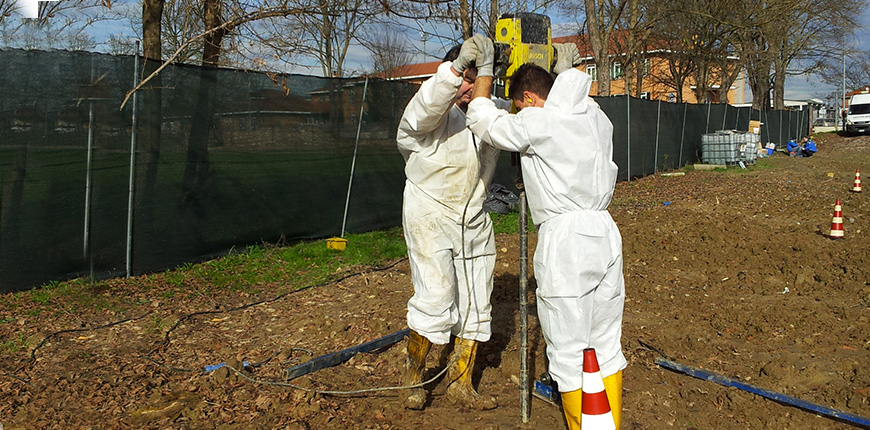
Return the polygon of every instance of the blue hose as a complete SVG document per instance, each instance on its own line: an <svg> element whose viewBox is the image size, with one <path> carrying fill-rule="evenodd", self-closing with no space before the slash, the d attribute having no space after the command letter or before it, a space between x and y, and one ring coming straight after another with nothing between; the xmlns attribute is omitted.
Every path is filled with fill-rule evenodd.
<svg viewBox="0 0 870 430"><path fill-rule="evenodd" d="M733 387L770 399L823 415L846 421L852 424L870 429L870 419L850 413L813 403L780 393L757 387L714 373L694 367L680 364L664 358L655 358L655 364L700 379L714 382L727 387Z"/></svg>

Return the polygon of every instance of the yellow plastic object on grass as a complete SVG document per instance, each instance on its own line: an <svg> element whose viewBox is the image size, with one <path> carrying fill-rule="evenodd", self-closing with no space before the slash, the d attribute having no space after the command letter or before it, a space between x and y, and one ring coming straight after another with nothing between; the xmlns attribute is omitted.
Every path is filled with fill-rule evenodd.
<svg viewBox="0 0 870 430"><path fill-rule="evenodd" d="M334 249L340 251L345 251L347 243L347 239L336 237L331 238L327 239L327 247L330 249Z"/></svg>

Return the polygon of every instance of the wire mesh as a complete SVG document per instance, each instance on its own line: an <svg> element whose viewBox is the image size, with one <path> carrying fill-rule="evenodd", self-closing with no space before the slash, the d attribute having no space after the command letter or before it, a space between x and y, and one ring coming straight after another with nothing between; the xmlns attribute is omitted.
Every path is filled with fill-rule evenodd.
<svg viewBox="0 0 870 430"><path fill-rule="evenodd" d="M147 76L158 64L142 61L136 71L135 57L64 51L29 51L0 49L0 290L4 292L83 275L101 278L125 275L128 263L132 274L151 272L223 254L232 249L267 242L329 237L341 233L347 198L346 231L356 233L400 225L405 162L396 149L395 134L400 115L418 86L404 81L370 80L363 99L364 78L342 79L171 64L136 96L136 150L131 154L133 126L132 103L119 110L124 94L132 88L131 75ZM614 157L621 181L697 162L705 128L725 123L745 131L750 119L761 119L763 140L784 144L790 131L807 129L805 113L756 112L745 108L665 103L621 97L595 98L614 123ZM513 190L518 169L509 162L510 154L502 154L494 181ZM348 172L355 161L352 195L347 199ZM128 215L132 221L128 247Z"/></svg>

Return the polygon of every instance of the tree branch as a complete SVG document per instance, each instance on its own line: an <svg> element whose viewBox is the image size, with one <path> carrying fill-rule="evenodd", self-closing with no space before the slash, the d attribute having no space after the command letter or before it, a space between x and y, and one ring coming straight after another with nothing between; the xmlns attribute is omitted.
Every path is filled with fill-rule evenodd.
<svg viewBox="0 0 870 430"><path fill-rule="evenodd" d="M191 44L215 32L223 30L229 32L236 27L242 24L253 21L269 18L312 13L312 10L305 8L291 8L289 9L281 7L272 9L263 10L252 12L234 19L226 21L222 24L197 35L181 44L171 56L153 72L139 83L134 88L127 92L118 110L122 110L132 95L157 75L165 68L174 61L183 50Z"/></svg>

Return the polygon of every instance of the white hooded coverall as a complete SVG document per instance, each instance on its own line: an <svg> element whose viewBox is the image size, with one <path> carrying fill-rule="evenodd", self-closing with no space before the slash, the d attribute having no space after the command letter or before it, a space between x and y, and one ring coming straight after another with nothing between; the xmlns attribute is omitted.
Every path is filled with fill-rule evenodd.
<svg viewBox="0 0 870 430"><path fill-rule="evenodd" d="M491 333L491 297L495 259L495 245L491 219L482 206L493 175L498 155L497 149L476 141L466 126L464 112L455 104L457 93L463 78L453 75L450 61L440 65L435 75L423 83L405 109L398 128L397 139L398 147L405 160L406 181L403 198L403 226L409 257L414 293L408 303L407 321L410 328L436 344L447 344L451 334L481 342L489 340Z"/></svg>
<svg viewBox="0 0 870 430"><path fill-rule="evenodd" d="M564 393L582 388L583 348L595 347L602 376L607 377L625 368L627 363L621 349L622 316L625 298L621 236L607 209L612 197L618 168L612 160L612 124L600 108L588 95L591 82L590 76L572 67L557 77L542 108L526 107L514 116L500 111L487 98L476 98L469 105L467 122L473 133L497 148L521 153L523 177L533 221L538 229L538 240L534 258L538 315L547 346L549 372Z"/></svg>

